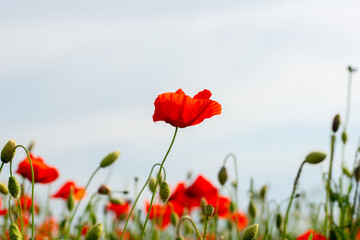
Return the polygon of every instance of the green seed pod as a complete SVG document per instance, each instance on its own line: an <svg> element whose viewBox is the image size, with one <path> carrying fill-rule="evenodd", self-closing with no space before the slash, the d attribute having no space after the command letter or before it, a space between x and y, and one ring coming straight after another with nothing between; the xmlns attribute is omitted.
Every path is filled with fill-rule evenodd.
<svg viewBox="0 0 360 240"><path fill-rule="evenodd" d="M0 193L4 195L10 194L9 193L8 189L6 185L6 184L1 182L0 185Z"/></svg>
<svg viewBox="0 0 360 240"><path fill-rule="evenodd" d="M170 192L170 188L168 184L166 183L168 182L162 182L160 186L160 188L159 192L160 198L164 203L169 199L171 191Z"/></svg>
<svg viewBox="0 0 360 240"><path fill-rule="evenodd" d="M223 186L226 182L228 178L228 174L226 169L224 165L223 168L222 166L218 174L218 179L221 185Z"/></svg>
<svg viewBox="0 0 360 240"><path fill-rule="evenodd" d="M277 229L281 229L281 225L282 225L283 218L281 214L282 213L278 213L276 217L276 225Z"/></svg>
<svg viewBox="0 0 360 240"><path fill-rule="evenodd" d="M10 176L8 182L8 189L10 194L16 199L18 199L20 195L21 191L21 187L19 183L15 177L16 176Z"/></svg>
<svg viewBox="0 0 360 240"><path fill-rule="evenodd" d="M9 234L10 240L22 240L23 238L21 233L18 227L15 223L12 223L9 227Z"/></svg>
<svg viewBox="0 0 360 240"><path fill-rule="evenodd" d="M69 211L72 211L73 208L75 203L75 200L73 194L74 196L73 192L73 188L71 188L70 191L70 193L67 199L67 207Z"/></svg>
<svg viewBox="0 0 360 240"><path fill-rule="evenodd" d="M354 175L356 182L359 182L360 180L360 166L356 167L354 171Z"/></svg>
<svg viewBox="0 0 360 240"><path fill-rule="evenodd" d="M246 240L254 240L258 232L258 224L254 224L252 225L247 228L246 229L243 234L243 238L241 239Z"/></svg>
<svg viewBox="0 0 360 240"><path fill-rule="evenodd" d="M346 131L344 130L341 137L342 139L343 144L346 144L348 137Z"/></svg>
<svg viewBox="0 0 360 240"><path fill-rule="evenodd" d="M248 211L249 215L253 218L255 218L257 214L257 208L254 201L252 199L249 204Z"/></svg>
<svg viewBox="0 0 360 240"><path fill-rule="evenodd" d="M120 155L120 151L115 151L109 154L101 161L100 166L100 167L104 168L110 165L116 161L119 157Z"/></svg>
<svg viewBox="0 0 360 240"><path fill-rule="evenodd" d="M214 207L210 204L208 204L205 209L205 215L208 217L212 216L214 212Z"/></svg>
<svg viewBox="0 0 360 240"><path fill-rule="evenodd" d="M268 187L269 186L265 185L261 188L260 193L261 194L259 194L262 201L266 200L265 199Z"/></svg>
<svg viewBox="0 0 360 240"><path fill-rule="evenodd" d="M341 122L340 119L340 115L338 114L336 114L333 120L332 126L332 130L335 134L338 130Z"/></svg>
<svg viewBox="0 0 360 240"><path fill-rule="evenodd" d="M148 184L149 186L149 188L151 192L155 192L155 188L157 179L155 177L151 177Z"/></svg>
<svg viewBox="0 0 360 240"><path fill-rule="evenodd" d="M326 158L326 154L322 152L318 151L313 151L315 152L312 152L306 156L305 161L311 164L317 164L321 162Z"/></svg>
<svg viewBox="0 0 360 240"><path fill-rule="evenodd" d="M97 223L99 224L94 225L87 233L85 237L85 240L99 240L101 236L103 231L103 227L102 223Z"/></svg>
<svg viewBox="0 0 360 240"><path fill-rule="evenodd" d="M7 163L11 161L13 158L15 154L14 148L16 147L16 142L13 140L9 140L5 145L2 150L1 153L1 160L3 163Z"/></svg>
<svg viewBox="0 0 360 240"><path fill-rule="evenodd" d="M173 226L177 226L177 225L179 221L179 216L174 212L172 212L170 216L170 219Z"/></svg>
<svg viewBox="0 0 360 240"><path fill-rule="evenodd" d="M352 174L353 175L350 171L346 166L343 166L342 169L343 175L344 173L347 177L352 178Z"/></svg>
<svg viewBox="0 0 360 240"><path fill-rule="evenodd" d="M111 191L109 187L107 185L103 184L98 188L98 193L104 195L108 195Z"/></svg>

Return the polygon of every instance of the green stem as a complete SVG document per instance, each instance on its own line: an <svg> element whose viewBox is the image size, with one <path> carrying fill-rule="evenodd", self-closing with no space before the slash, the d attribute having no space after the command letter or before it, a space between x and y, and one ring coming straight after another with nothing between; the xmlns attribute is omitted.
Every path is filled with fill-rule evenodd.
<svg viewBox="0 0 360 240"><path fill-rule="evenodd" d="M202 237L198 229L193 221L190 216L186 215L185 215L181 217L177 226L176 231L176 235L179 236L180 236L180 227L183 221L187 220L188 221L191 223L196 232L196 234L199 240L202 240Z"/></svg>
<svg viewBox="0 0 360 240"><path fill-rule="evenodd" d="M5 163L3 161L0 168L0 174L1 174L3 167Z"/></svg>
<svg viewBox="0 0 360 240"><path fill-rule="evenodd" d="M204 225L204 227L203 240L206 240L207 229L209 220L209 217L206 217Z"/></svg>
<svg viewBox="0 0 360 240"><path fill-rule="evenodd" d="M174 132L173 138L170 145L168 150L162 162L161 163L160 168L157 179L155 186L155 189L152 195L152 197L150 203L149 210L146 217L143 228L142 229L141 240L143 239L145 232L146 227L149 217L151 210L152 205L157 188L159 182L162 169L166 159L172 147L176 137L178 129L178 127L175 128L175 134Z"/></svg>
<svg viewBox="0 0 360 240"><path fill-rule="evenodd" d="M48 187L47 192L47 196L45 208L44 219L43 223L44 222L46 221L50 206L50 196L51 188L51 184L49 184Z"/></svg>
<svg viewBox="0 0 360 240"><path fill-rule="evenodd" d="M327 193L326 195L325 210L326 215L325 222L325 230L327 233L327 221L329 218L330 230L332 227L333 212L332 205L329 201L331 192L331 186L330 186L332 175L332 170L334 155L336 137L334 132L333 135L331 137L331 147L330 156L329 171L328 176L326 189ZM329 216L328 207L330 207L330 214Z"/></svg>
<svg viewBox="0 0 360 240"><path fill-rule="evenodd" d="M120 240L122 240L122 239L127 227L127 225L134 210L137 202L143 191L146 187L147 186L150 179L152 175L153 169L154 171L155 166L160 165L159 163L155 164L154 164L151 170L147 180L144 185L140 192L139 193L136 198L129 214L126 221L120 237Z"/></svg>
<svg viewBox="0 0 360 240"><path fill-rule="evenodd" d="M302 168L306 162L306 160L304 160L301 165L298 171L298 173L296 178L294 182L294 184L292 192L288 206L285 217L284 222L284 226L283 231L282 240L285 240L286 234L286 230L288 219L289 214L292 202L294 198L295 193L298 182L301 172Z"/></svg>
<svg viewBox="0 0 360 240"><path fill-rule="evenodd" d="M19 199L17 199L17 201L19 209L21 225L21 232L23 235L23 226L24 228L22 213L22 207Z"/></svg>
<svg viewBox="0 0 360 240"><path fill-rule="evenodd" d="M78 208L85 193L89 185L96 173L100 170L101 166L99 166L92 174L88 181L82 194L72 214L69 215L71 216L67 227L66 229L65 238L65 240L67 240L68 239L71 223L73 219L74 218Z"/></svg>
<svg viewBox="0 0 360 240"><path fill-rule="evenodd" d="M11 207L11 198L10 196L8 201L9 215L11 224L13 224L13 218L12 220L11 209L10 211Z"/></svg>

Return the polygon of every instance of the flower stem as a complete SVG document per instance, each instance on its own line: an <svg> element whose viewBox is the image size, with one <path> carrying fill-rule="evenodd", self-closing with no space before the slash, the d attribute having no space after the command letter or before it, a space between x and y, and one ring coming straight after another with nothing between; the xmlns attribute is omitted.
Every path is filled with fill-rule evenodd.
<svg viewBox="0 0 360 240"><path fill-rule="evenodd" d="M202 240L202 237L198 229L193 221L190 216L186 215L185 215L181 217L177 226L176 231L176 235L179 236L180 236L180 227L183 221L187 220L188 221L191 223L196 232L196 234L198 238L198 239Z"/></svg>
<svg viewBox="0 0 360 240"><path fill-rule="evenodd" d="M73 212L70 216L71 216L67 227L66 230L65 236L65 240L67 240L68 239L71 223L73 219L74 218L78 208L88 187L91 181L97 172L100 170L101 166L99 166L92 174L88 181L82 194Z"/></svg>
<svg viewBox="0 0 360 240"><path fill-rule="evenodd" d="M328 176L326 188L327 194L326 196L325 209L326 216L325 221L325 231L327 231L327 219L329 219L330 229L332 228L333 216L332 205L329 201L331 192L331 186L330 186L332 175L332 169L334 154L334 152L336 137L334 133L331 137L331 146L330 159ZM328 207L330 207L330 216L328 212L328 210L329 212Z"/></svg>
<svg viewBox="0 0 360 240"><path fill-rule="evenodd" d="M203 240L206 240L207 229L209 220L210 218L207 216L205 220L204 227Z"/></svg>
<svg viewBox="0 0 360 240"><path fill-rule="evenodd" d="M298 182L301 172L302 168L306 162L306 160L304 160L301 165L298 171L298 173L296 178L294 182L294 184L292 192L288 206L285 217L284 222L284 226L283 231L282 240L285 240L286 234L286 230L288 219L289 214L292 202L294 198L295 193Z"/></svg>
<svg viewBox="0 0 360 240"><path fill-rule="evenodd" d="M156 191L160 178L161 172L166 159L172 147L176 137L178 129L178 127L176 127L175 130L173 137L173 138L170 145L168 150L162 162L161 163L160 168L157 179L155 186L155 189L152 195L151 202L150 200L149 210L147 214L147 216L145 220L144 225L142 229L141 240L143 239L145 232L146 227L149 217L151 210L152 205Z"/></svg>

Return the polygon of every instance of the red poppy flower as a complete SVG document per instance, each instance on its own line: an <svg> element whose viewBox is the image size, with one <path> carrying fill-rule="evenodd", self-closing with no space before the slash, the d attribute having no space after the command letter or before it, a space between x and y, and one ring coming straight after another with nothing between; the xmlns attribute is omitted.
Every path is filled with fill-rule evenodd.
<svg viewBox="0 0 360 240"><path fill-rule="evenodd" d="M211 95L210 91L205 89L197 94L192 98L184 93L180 88L174 93L164 93L159 95L156 99L154 104L155 106L155 111L153 117L153 122L160 121L164 121L170 124L175 127L185 128L186 127L196 125L200 123L205 119L210 118L215 115L219 115L221 112L221 105L215 101L210 100Z"/></svg>
<svg viewBox="0 0 360 240"><path fill-rule="evenodd" d="M326 237L320 234L315 232L315 230L311 229L307 231L301 235L296 238L296 240L308 240L309 237L311 233L313 234L313 238L311 239L316 240L326 240Z"/></svg>
<svg viewBox="0 0 360 240"><path fill-rule="evenodd" d="M237 221L237 228L241 230L245 229L245 228L248 224L248 219L246 215L247 214L245 214L241 212L236 212L232 214L231 213L231 218L235 224Z"/></svg>
<svg viewBox="0 0 360 240"><path fill-rule="evenodd" d="M61 198L66 200L69 196L72 187L73 190L74 198L76 200L80 200L85 194L85 188L77 187L73 181L68 181L53 195L51 196L54 198Z"/></svg>
<svg viewBox="0 0 360 240"><path fill-rule="evenodd" d="M0 216L6 215L7 213L7 209L1 209L0 212ZM0 209L2 204L1 198L0 196Z"/></svg>
<svg viewBox="0 0 360 240"><path fill-rule="evenodd" d="M21 206L22 210L24 211L28 211L29 213L32 204L31 197L27 195L21 195L19 199ZM34 205L35 213L38 213L39 209L39 208L38 204L34 201Z"/></svg>
<svg viewBox="0 0 360 240"><path fill-rule="evenodd" d="M126 217L130 209L130 203L127 201L122 202L124 203L118 204L117 204L110 202L106 205L106 210L113 211L111 212L115 213L116 217L120 219L121 218L125 216Z"/></svg>
<svg viewBox="0 0 360 240"><path fill-rule="evenodd" d="M30 153L30 157L32 161L34 172L34 179L35 183L40 183L45 184L50 183L54 181L58 178L59 174L57 169L53 167L51 167L45 164L44 160L40 157L36 157ZM18 169L16 172L26 178L30 181L32 181L32 175L31 171L30 162L28 158L26 157L23 161L19 163Z"/></svg>
<svg viewBox="0 0 360 240"><path fill-rule="evenodd" d="M159 205L153 204L151 210L149 217L159 228L163 229L167 227L170 222L170 216L172 211L170 206L168 204L164 205ZM150 211L149 210L150 205L147 201L146 206L146 212Z"/></svg>

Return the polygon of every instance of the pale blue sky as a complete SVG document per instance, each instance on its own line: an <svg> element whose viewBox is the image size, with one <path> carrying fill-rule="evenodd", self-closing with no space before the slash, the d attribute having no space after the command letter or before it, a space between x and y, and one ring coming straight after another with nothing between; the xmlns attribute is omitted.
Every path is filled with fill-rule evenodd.
<svg viewBox="0 0 360 240"><path fill-rule="evenodd" d="M0 1L0 105L2 113L0 120L0 144L5 144L7 140L14 139L20 144L27 145L32 139L36 140L35 154L43 156L48 163L59 168L61 177L53 186L54 190L67 179L73 179L83 185L102 158L109 152L119 149L122 154L114 169L110 185L114 188L132 188L132 179L138 175L142 184L153 163L160 162L170 142L174 129L169 124L152 122L153 103L158 94L181 89L191 96L206 88L213 92L212 98L222 104L223 113L196 126L180 130L173 149L166 163L169 183L173 185L184 178L189 169L214 180L226 154L234 152L239 160L241 207L245 208L250 177L255 178L255 185L270 184L270 197L281 201L289 195L297 169L306 154L313 150L329 150L329 137L331 120L336 113L344 114L348 63L359 67L360 41L359 16L360 3L355 1L212 1L201 1L27 1ZM347 155L351 163L360 128L359 74L354 74L353 101L349 131L350 140ZM327 162L319 166L305 167L299 187L310 190L321 187L321 172L327 170ZM102 171L92 185L93 189L104 179L107 171ZM0 179L6 181L7 176L4 172ZM24 156L20 153L17 157L18 161ZM44 191L41 185L38 192Z"/></svg>

